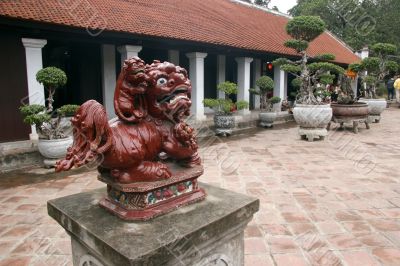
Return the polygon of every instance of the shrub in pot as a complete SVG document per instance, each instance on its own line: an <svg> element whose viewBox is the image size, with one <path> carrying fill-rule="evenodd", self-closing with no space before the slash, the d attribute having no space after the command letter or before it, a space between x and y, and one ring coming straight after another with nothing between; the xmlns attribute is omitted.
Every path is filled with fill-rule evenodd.
<svg viewBox="0 0 400 266"><path fill-rule="evenodd" d="M277 113L272 111L273 105L281 102L280 98L275 96L271 96L274 86L274 81L270 77L266 76L262 76L256 81L257 89L250 89L250 92L260 96L260 107L261 111L259 115L260 126L269 128L273 126L273 124L277 117Z"/></svg>
<svg viewBox="0 0 400 266"><path fill-rule="evenodd" d="M77 105L69 104L67 105L61 106L61 107L57 109L57 113L60 117L61 115L60 127L64 134L68 136L72 136L73 134L73 128L71 122L71 120L74 115L79 108L81 106Z"/></svg>
<svg viewBox="0 0 400 266"><path fill-rule="evenodd" d="M312 141L316 138L324 138L327 134L326 128L332 117L332 110L329 104L326 103L330 101L329 94L322 84L327 84L333 80L333 74L344 73L345 70L341 67L329 62L335 59L335 56L331 54L324 54L313 57L308 55L307 50L310 42L315 39L324 32L326 25L319 17L311 16L300 16L294 18L289 21L286 27L286 32L294 39L286 41L284 45L289 48L293 49L301 56L300 60L295 61L284 58L281 58L274 61L274 66L280 66L281 69L294 75L300 82L300 87L296 99L296 104L293 113L295 120L300 125L299 133L302 138ZM312 63L308 62L312 59Z"/></svg>
<svg viewBox="0 0 400 266"><path fill-rule="evenodd" d="M61 125L62 117L77 108L67 107L62 107L56 111L53 110L54 96L55 90L60 87L65 85L67 81L67 77L63 71L54 67L48 67L38 71L36 77L37 81L45 86L49 94L47 101L47 106L35 104L22 106L19 108L24 118L24 122L30 125L34 125L39 136L38 147L39 152L44 156L44 164L49 167L53 167L58 159L62 158L66 155L67 149L73 142L72 137L65 135Z"/></svg>
<svg viewBox="0 0 400 266"><path fill-rule="evenodd" d="M217 88L220 91L224 92L225 98L221 99L204 99L203 102L204 106L211 108L215 111L214 120L216 134L226 136L232 134L232 130L235 126L235 118L232 114L236 111L241 110L248 108L249 104L245 101L241 101L233 102L230 96L237 95L238 91L237 84L230 82L224 82L219 84Z"/></svg>
<svg viewBox="0 0 400 266"><path fill-rule="evenodd" d="M386 109L387 105L386 99L382 98L379 98L378 91L380 87L385 87L385 81L390 75L394 75L399 69L399 64L391 59L397 52L397 46L387 43L377 43L371 47L372 57L365 58L359 63L350 64L349 69L354 72L358 73L358 75L362 77L364 84L361 89L363 96L360 100L368 104L369 112L369 118L370 122L380 122L382 112Z"/></svg>

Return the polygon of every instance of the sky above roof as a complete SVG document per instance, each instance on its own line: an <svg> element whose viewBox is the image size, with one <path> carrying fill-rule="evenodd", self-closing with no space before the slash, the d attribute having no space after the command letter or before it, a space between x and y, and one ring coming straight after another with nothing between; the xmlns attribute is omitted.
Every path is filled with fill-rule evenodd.
<svg viewBox="0 0 400 266"><path fill-rule="evenodd" d="M277 6L279 10L283 13L287 13L288 10L292 8L292 7L296 5L297 1L295 0L272 0L269 6L270 7Z"/></svg>

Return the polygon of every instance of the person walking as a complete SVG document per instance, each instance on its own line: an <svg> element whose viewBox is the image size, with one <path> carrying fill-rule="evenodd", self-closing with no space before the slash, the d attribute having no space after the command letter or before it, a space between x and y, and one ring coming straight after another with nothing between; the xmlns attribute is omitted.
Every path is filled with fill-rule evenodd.
<svg viewBox="0 0 400 266"><path fill-rule="evenodd" d="M400 75L396 77L398 78L395 80L394 87L396 91L396 102L399 103L400 103Z"/></svg>
<svg viewBox="0 0 400 266"><path fill-rule="evenodd" d="M388 99L389 101L394 99L394 89L395 77L393 77L389 79L387 83Z"/></svg>

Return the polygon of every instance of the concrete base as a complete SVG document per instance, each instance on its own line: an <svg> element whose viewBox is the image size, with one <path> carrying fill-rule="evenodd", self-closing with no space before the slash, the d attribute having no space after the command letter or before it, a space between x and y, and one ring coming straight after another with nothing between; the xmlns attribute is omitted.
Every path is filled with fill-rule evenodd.
<svg viewBox="0 0 400 266"><path fill-rule="evenodd" d="M359 131L359 127L358 129L360 123L364 123L365 124L367 129L370 129L368 118L369 117L363 116L365 117L335 117L335 115L332 119L332 120L328 125L327 129L329 132L331 125L332 122L341 124L339 129L344 129L344 124L347 123L351 123L353 127L353 132L357 135Z"/></svg>
<svg viewBox="0 0 400 266"><path fill-rule="evenodd" d="M379 123L381 119L381 115L369 115L368 120L369 123Z"/></svg>
<svg viewBox="0 0 400 266"><path fill-rule="evenodd" d="M74 266L93 265L97 266L114 265L195 265L199 266L210 265L225 265L240 266L244 265L244 229L255 213L259 208L259 201L253 198L204 184L200 184L209 194L205 200L192 205L180 208L175 211L146 222L126 222L108 213L98 205L98 201L106 194L105 188L48 201L48 214L64 227L71 237Z"/></svg>
<svg viewBox="0 0 400 266"><path fill-rule="evenodd" d="M326 128L301 128L300 126L299 131L299 135L300 135L302 139L306 140L306 139L310 142L314 141L314 139L320 140L324 140L324 139L328 134L328 132Z"/></svg>

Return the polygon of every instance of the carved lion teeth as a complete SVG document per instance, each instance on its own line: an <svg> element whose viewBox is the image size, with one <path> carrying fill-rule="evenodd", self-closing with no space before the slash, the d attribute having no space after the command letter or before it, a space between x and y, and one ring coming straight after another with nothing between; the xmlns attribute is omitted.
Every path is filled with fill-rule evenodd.
<svg viewBox="0 0 400 266"><path fill-rule="evenodd" d="M183 95L179 95L181 96L178 96L170 100L170 104L173 104L177 102L178 100L183 99L188 99L188 97Z"/></svg>

